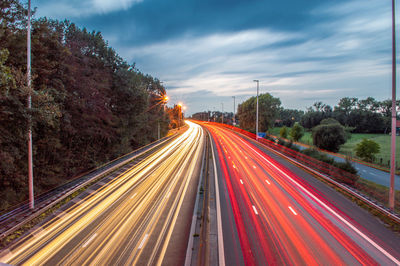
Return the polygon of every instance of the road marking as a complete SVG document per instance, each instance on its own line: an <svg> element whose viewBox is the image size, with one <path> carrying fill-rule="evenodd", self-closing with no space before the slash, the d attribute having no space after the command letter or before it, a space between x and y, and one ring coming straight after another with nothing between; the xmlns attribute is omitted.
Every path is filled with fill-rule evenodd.
<svg viewBox="0 0 400 266"><path fill-rule="evenodd" d="M253 165L253 168L256 169L256 167L257 166Z"/></svg>
<svg viewBox="0 0 400 266"><path fill-rule="evenodd" d="M267 180L264 180L266 181L269 186L270 184L271 183Z"/></svg>
<svg viewBox="0 0 400 266"><path fill-rule="evenodd" d="M370 238L359 230L344 218L322 201L300 184L283 171L270 161L267 159L248 144L244 141L241 139L239 140L245 144L245 145L251 149L257 154L264 160L285 176L311 197L317 202L323 206L327 210L330 212L359 235L360 236L381 252L388 258L394 262L395 264L400 265L400 261L398 260L389 253Z"/></svg>
<svg viewBox="0 0 400 266"><path fill-rule="evenodd" d="M245 157L246 161L248 159L246 155Z"/></svg>
<svg viewBox="0 0 400 266"><path fill-rule="evenodd" d="M133 196L132 195L130 199L133 199L137 194L136 192Z"/></svg>
<svg viewBox="0 0 400 266"><path fill-rule="evenodd" d="M84 248L89 245L89 243L93 241L93 240L97 235L97 233L94 233L82 246L82 248Z"/></svg>
<svg viewBox="0 0 400 266"><path fill-rule="evenodd" d="M148 237L148 234L145 234L145 235L138 248L139 249L141 249L143 246L145 242Z"/></svg>
<svg viewBox="0 0 400 266"><path fill-rule="evenodd" d="M242 185L243 183L242 179L241 178L240 181Z"/></svg>
<svg viewBox="0 0 400 266"><path fill-rule="evenodd" d="M289 208L292 212L294 215L298 215L297 214L291 206L289 206Z"/></svg>
<svg viewBox="0 0 400 266"><path fill-rule="evenodd" d="M370 172L371 175L376 176L380 176L375 174L373 174L375 173Z"/></svg>
<svg viewBox="0 0 400 266"><path fill-rule="evenodd" d="M169 198L171 194L171 191L169 191L166 197L167 198Z"/></svg>
<svg viewBox="0 0 400 266"><path fill-rule="evenodd" d="M217 228L218 234L217 238L218 244L218 261L220 266L225 266L224 244L223 240L222 227L221 209L220 202L219 187L218 182L217 169L214 148L211 141L211 148L213 160L214 169L214 173L215 191L216 197L217 217ZM212 139L210 133L208 132L210 139Z"/></svg>
<svg viewBox="0 0 400 266"><path fill-rule="evenodd" d="M258 214L258 213L256 208L253 204L252 206L254 211L257 216Z"/></svg>

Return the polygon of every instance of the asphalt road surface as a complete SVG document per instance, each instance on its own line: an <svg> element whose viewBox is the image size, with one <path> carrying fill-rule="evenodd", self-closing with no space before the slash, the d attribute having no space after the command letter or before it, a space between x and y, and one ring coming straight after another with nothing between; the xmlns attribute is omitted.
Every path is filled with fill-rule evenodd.
<svg viewBox="0 0 400 266"><path fill-rule="evenodd" d="M302 170L254 142L229 130L203 123L211 134L214 142L213 147L216 153L219 176L219 184L223 225L223 237L225 260L227 265L245 264L250 265L280 264L301 265L350 265L367 264L400 265L399 246L400 240L399 236L387 229L374 217L337 192Z"/></svg>

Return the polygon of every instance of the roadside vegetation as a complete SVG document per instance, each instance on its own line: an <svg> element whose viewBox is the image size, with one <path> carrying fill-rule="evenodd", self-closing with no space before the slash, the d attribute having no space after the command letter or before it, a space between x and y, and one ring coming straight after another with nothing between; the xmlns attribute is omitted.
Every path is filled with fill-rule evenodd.
<svg viewBox="0 0 400 266"><path fill-rule="evenodd" d="M28 192L27 177L27 134L29 117L32 121L34 165L34 190L37 195L54 187L65 183L68 179L157 139L157 129L159 123L162 137L167 133L169 122L177 121L178 108L170 110L171 118L167 115L161 103L166 91L158 79L140 72L133 63L128 63L115 52L102 37L101 33L80 28L70 21L60 21L43 18L34 18L32 24L32 110L27 109L27 98L29 91L26 81L26 23L27 9L19 0L2 0L0 6L0 199L0 211L27 199Z"/></svg>

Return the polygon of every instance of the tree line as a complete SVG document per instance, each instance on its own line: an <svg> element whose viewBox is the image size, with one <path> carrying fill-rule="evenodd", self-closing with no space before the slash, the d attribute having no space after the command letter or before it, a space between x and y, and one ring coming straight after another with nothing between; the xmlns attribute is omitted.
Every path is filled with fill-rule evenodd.
<svg viewBox="0 0 400 266"><path fill-rule="evenodd" d="M32 25L32 110L27 109L27 96L29 92L26 80L26 33L27 9L17 0L3 0L0 4L0 198L0 209L4 209L27 198L27 137L28 121L31 116L34 148L34 178L35 190L37 194L63 183L68 179L80 173L117 157L156 139L159 122L162 136L166 134L170 119L163 107L163 97L166 91L158 79L140 72L133 64L129 64L110 47L99 32L83 30L69 21L60 21L43 18L33 19Z"/></svg>

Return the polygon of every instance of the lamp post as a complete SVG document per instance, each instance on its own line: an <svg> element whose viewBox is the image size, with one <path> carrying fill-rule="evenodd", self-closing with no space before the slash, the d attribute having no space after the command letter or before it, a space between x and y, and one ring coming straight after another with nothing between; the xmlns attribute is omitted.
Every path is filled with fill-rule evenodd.
<svg viewBox="0 0 400 266"><path fill-rule="evenodd" d="M390 178L389 201L389 206L394 212L395 200L394 202L395 196L394 184L395 180L394 178L395 174L395 162L396 140L396 50L395 27L395 0L392 0L392 117L391 140L391 155Z"/></svg>
<svg viewBox="0 0 400 266"><path fill-rule="evenodd" d="M233 100L233 104L234 102L233 107L233 126L237 125L236 124L235 113L235 96L232 96Z"/></svg>
<svg viewBox="0 0 400 266"><path fill-rule="evenodd" d="M179 106L178 110L179 108L178 119L178 129L180 129L181 122L182 108L182 103L178 103L178 108Z"/></svg>
<svg viewBox="0 0 400 266"><path fill-rule="evenodd" d="M29 114L28 127L28 175L29 197L29 205L30 209L34 209L34 198L33 175L33 155L32 132L32 120L30 112ZM29 93L27 101L29 113L31 109L32 108L31 103L31 73L31 2L32 1L28 0L28 10L27 33L27 84Z"/></svg>
<svg viewBox="0 0 400 266"><path fill-rule="evenodd" d="M258 140L258 120L259 106L258 102L259 88L259 80L252 80L257 83L257 91L256 106L256 140Z"/></svg>

